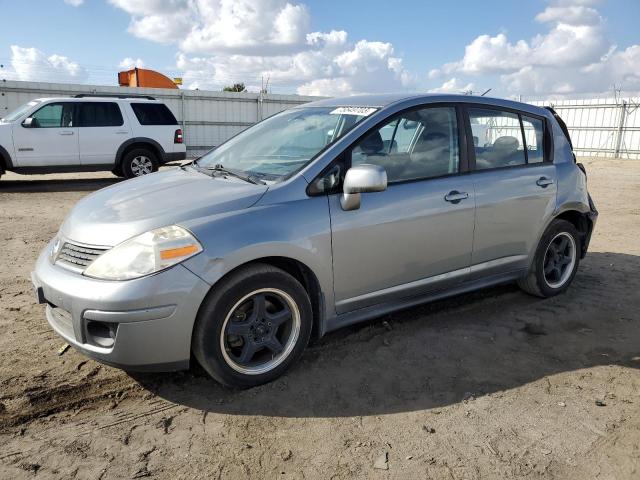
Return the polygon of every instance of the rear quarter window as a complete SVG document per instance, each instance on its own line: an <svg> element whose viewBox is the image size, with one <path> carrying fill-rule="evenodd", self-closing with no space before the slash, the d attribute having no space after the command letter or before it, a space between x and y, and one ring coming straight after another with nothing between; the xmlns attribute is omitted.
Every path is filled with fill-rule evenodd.
<svg viewBox="0 0 640 480"><path fill-rule="evenodd" d="M123 118L117 103L97 102L85 102L78 105L79 109L78 113L79 117L79 127L100 127L119 126L123 125Z"/></svg>
<svg viewBox="0 0 640 480"><path fill-rule="evenodd" d="M131 107L138 121L142 125L178 125L177 120L165 104L151 103L131 103Z"/></svg>

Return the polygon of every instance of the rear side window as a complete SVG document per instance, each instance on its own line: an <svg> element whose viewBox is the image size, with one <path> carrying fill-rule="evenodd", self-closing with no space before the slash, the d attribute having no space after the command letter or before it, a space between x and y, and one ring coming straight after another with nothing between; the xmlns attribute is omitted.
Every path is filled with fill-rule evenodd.
<svg viewBox="0 0 640 480"><path fill-rule="evenodd" d="M514 113L492 109L470 108L469 114L476 159L476 170L479 170L522 165L526 164L526 156L519 116Z"/></svg>
<svg viewBox="0 0 640 480"><path fill-rule="evenodd" d="M131 106L138 120L141 125L177 125L177 120L166 105L157 103L131 103Z"/></svg>
<svg viewBox="0 0 640 480"><path fill-rule="evenodd" d="M123 118L119 107L117 103L105 102L84 102L78 104L79 108L78 114L79 124L80 127L102 127L119 126L123 125Z"/></svg>
<svg viewBox="0 0 640 480"><path fill-rule="evenodd" d="M540 163L544 161L544 129L543 120L523 115L522 116L522 121L527 151L527 159L528 163Z"/></svg>

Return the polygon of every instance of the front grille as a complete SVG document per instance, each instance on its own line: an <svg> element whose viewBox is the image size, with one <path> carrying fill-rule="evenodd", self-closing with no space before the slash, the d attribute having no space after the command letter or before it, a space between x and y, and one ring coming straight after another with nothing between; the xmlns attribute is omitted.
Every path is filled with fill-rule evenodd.
<svg viewBox="0 0 640 480"><path fill-rule="evenodd" d="M90 247L74 244L70 242L65 242L60 250L56 259L56 262L69 267L83 270L101 254L108 250L108 248L96 247L94 246Z"/></svg>

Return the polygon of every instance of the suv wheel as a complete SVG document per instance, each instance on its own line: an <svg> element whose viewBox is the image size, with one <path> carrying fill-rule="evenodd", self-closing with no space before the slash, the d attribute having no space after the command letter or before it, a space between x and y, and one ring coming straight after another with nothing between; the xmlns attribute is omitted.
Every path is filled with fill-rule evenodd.
<svg viewBox="0 0 640 480"><path fill-rule="evenodd" d="M262 263L239 269L213 290L205 300L199 311L194 330L192 345L193 353L201 365L213 378L225 385L245 388L259 385L274 380L285 372L301 355L309 340L312 323L312 310L309 298L303 286L292 276L278 268Z"/></svg>
<svg viewBox="0 0 640 480"><path fill-rule="evenodd" d="M154 153L146 149L135 149L126 153L121 164L121 170L126 178L132 178L152 173L158 170L158 162Z"/></svg>
<svg viewBox="0 0 640 480"><path fill-rule="evenodd" d="M518 282L519 286L528 293L544 298L556 295L566 290L572 281L576 273L580 259L581 243L580 237L574 225L567 221L558 219L552 222L545 232L538 246L530 271L526 277Z"/></svg>

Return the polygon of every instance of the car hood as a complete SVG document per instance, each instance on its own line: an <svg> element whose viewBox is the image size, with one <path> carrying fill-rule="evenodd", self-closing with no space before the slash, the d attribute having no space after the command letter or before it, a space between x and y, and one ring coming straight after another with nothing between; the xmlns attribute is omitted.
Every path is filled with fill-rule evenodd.
<svg viewBox="0 0 640 480"><path fill-rule="evenodd" d="M267 190L268 186L251 184L235 178L213 178L188 167L168 170L121 182L93 193L77 203L63 223L60 232L65 239L89 245L113 246L134 236L155 228L175 224L202 217L247 208L256 203Z"/></svg>

